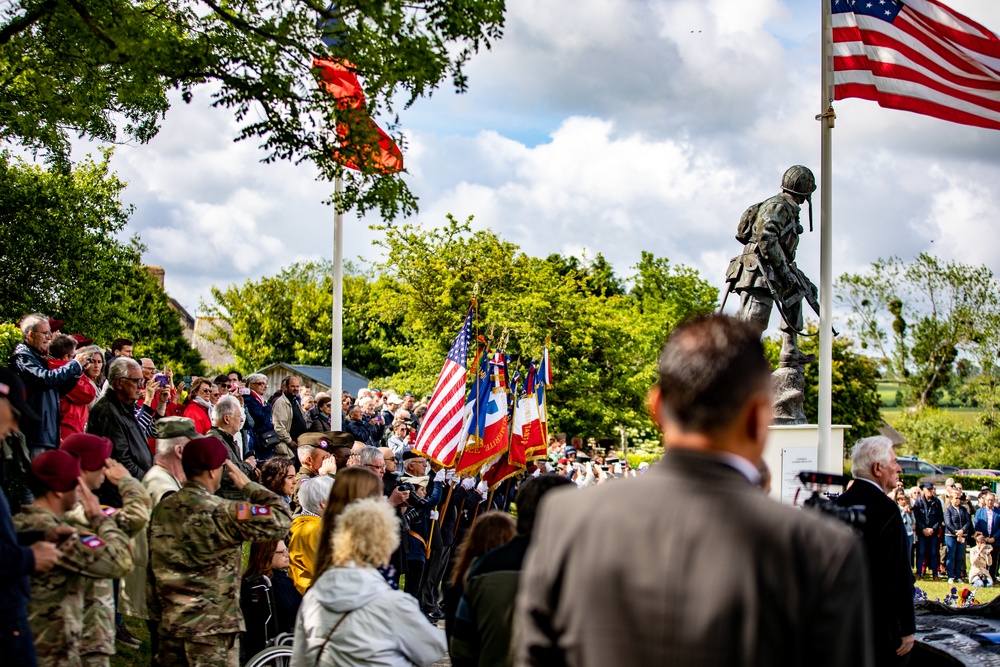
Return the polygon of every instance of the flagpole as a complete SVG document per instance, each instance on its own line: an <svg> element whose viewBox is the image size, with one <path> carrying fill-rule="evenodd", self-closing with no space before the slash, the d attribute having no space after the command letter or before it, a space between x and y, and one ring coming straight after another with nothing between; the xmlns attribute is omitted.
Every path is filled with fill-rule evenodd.
<svg viewBox="0 0 1000 667"><path fill-rule="evenodd" d="M343 301L342 297L343 287L342 283L343 247L343 213L340 207L339 199L343 192L344 186L342 176L335 176L335 206L333 256L333 281L332 314L331 373L330 396L334 409L331 413L331 430L336 431L342 430L342 368L343 344L342 337Z"/></svg>
<svg viewBox="0 0 1000 667"><path fill-rule="evenodd" d="M820 272L820 294L818 418L818 439L817 465L820 470L839 473L843 467L841 462L832 460L832 288L832 248L833 240L832 223L832 131L834 123L833 100L832 10L830 0L821 0L822 5L821 58L821 113L817 117L821 124L821 161Z"/></svg>

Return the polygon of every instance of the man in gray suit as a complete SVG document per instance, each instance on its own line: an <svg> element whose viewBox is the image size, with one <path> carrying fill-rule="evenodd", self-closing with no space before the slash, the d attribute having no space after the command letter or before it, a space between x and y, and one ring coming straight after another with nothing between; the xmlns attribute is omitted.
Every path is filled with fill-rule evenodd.
<svg viewBox="0 0 1000 667"><path fill-rule="evenodd" d="M607 665L791 666L795 665L869 667L873 661L867 570L862 544L847 527L814 512L782 506L767 498L755 485L771 419L770 369L755 327L733 318L715 315L681 324L669 339L659 359L659 380L650 393L650 409L662 433L666 456L640 478L592 487L572 494L556 490L544 500L520 584L515 617L516 665L603 667Z"/></svg>

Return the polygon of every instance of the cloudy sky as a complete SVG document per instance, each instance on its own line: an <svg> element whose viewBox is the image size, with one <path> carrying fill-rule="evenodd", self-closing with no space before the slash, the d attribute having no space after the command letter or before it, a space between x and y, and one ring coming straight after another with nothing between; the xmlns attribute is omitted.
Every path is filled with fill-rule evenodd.
<svg viewBox="0 0 1000 667"><path fill-rule="evenodd" d="M504 39L471 61L469 93L455 96L448 85L400 115L408 143L406 179L421 202L416 222L439 225L447 214L475 217L475 227L492 229L533 255L601 253L626 276L643 249L695 268L721 288L728 259L741 250L732 235L744 208L777 192L784 168L800 162L819 172L819 0L509 0ZM321 203L333 189L306 166L259 164L262 154L251 142L232 143L237 127L225 110L210 110L208 92L169 111L159 136L146 146L118 148L114 167L130 184L126 196L137 208L130 228L149 246L145 261L166 267L167 290L195 313L213 284L222 286L271 274L293 261L332 256L332 209ZM834 146L834 275L862 269L874 259L895 254L907 259L923 250L1000 271L1000 248L995 231L1000 195L1000 132L964 127L855 100L838 102ZM376 258L368 221L348 215L345 228L345 257ZM946 0L954 8L1000 33L1000 4L992 0ZM819 283L819 232L805 235L799 249L799 265Z"/></svg>

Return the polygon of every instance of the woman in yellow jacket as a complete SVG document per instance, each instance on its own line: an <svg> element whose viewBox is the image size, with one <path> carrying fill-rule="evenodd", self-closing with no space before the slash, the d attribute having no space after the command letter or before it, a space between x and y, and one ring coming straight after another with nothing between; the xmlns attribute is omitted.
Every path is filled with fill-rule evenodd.
<svg viewBox="0 0 1000 667"><path fill-rule="evenodd" d="M334 482L333 478L323 475L301 480L297 495L300 512L293 517L289 545L290 571L294 585L301 594L305 593L319 573L315 569L315 560L318 549L321 532L322 516Z"/></svg>

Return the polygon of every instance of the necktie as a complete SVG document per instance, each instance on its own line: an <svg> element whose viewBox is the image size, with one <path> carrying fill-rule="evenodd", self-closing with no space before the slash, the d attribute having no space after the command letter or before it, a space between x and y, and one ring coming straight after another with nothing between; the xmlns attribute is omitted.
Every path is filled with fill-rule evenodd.
<svg viewBox="0 0 1000 667"><path fill-rule="evenodd" d="M992 510L988 509L987 511L988 523L988 532L991 536L992 534L992 528L993 514Z"/></svg>

